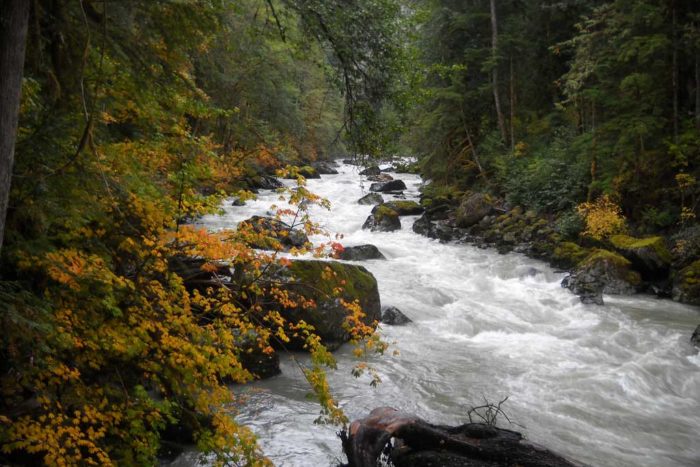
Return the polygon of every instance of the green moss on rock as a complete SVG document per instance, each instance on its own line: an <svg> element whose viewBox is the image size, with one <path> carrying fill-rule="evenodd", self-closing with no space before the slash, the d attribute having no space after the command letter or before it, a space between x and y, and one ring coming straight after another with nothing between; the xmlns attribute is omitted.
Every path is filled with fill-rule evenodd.
<svg viewBox="0 0 700 467"><path fill-rule="evenodd" d="M590 251L572 242L563 242L556 245L553 254L552 259L555 266L568 269L572 268L588 257Z"/></svg>
<svg viewBox="0 0 700 467"><path fill-rule="evenodd" d="M397 200L384 203L384 207L391 209L396 212L399 216L408 215L416 215L420 214L424 211L423 207L414 201L402 200Z"/></svg>
<svg viewBox="0 0 700 467"><path fill-rule="evenodd" d="M672 256L666 246L664 239L659 236L644 238L640 239L625 235L614 235L609 240L614 249L631 261L635 269L639 270L645 278L649 280L666 278L672 260Z"/></svg>
<svg viewBox="0 0 700 467"><path fill-rule="evenodd" d="M697 260L679 271L674 278L672 295L674 300L695 305L700 305L700 260Z"/></svg>

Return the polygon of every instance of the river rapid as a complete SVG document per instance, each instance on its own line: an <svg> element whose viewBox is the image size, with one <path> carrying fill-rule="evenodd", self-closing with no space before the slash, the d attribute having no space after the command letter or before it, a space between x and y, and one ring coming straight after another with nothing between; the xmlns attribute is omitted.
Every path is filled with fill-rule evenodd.
<svg viewBox="0 0 700 467"><path fill-rule="evenodd" d="M330 211L314 206L311 217L329 232L344 234L344 246L374 243L388 259L360 262L377 277L383 306L395 305L415 322L404 327L380 326L384 339L393 343L388 354L370 358L383 382L373 389L368 376L355 378L349 373L355 362L347 345L337 351L338 369L329 374L333 391L350 420L361 417L377 406L391 406L442 424L465 423L469 407L509 398L503 407L514 426L501 417L498 425L523 432L527 438L581 462L602 466L700 466L700 358L688 341L700 318L699 309L648 296L605 297L606 306L586 305L559 284L565 275L538 261L513 253L505 255L463 244L443 244L414 233L411 228L416 216L401 217L402 230L387 234L360 229L372 207L355 203L370 187L354 166L340 165L339 174L308 181L308 188L333 203ZM336 427L313 424L319 413L318 405L306 397L310 390L292 358L305 362L305 355L281 356L282 375L232 390L247 395L237 420L254 429L265 452L275 464L289 466L329 466L343 459ZM280 204L277 193L265 191L241 208L225 204L225 215L204 217L202 224L211 229L232 228L241 220L267 212L272 204ZM407 183L407 199L416 199L422 182L417 175L394 175ZM174 464L193 465L195 458L186 456Z"/></svg>

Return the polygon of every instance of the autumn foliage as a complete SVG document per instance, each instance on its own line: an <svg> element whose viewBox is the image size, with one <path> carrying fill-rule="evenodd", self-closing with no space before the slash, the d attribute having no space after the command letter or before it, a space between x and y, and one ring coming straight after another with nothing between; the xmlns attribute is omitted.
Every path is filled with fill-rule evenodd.
<svg viewBox="0 0 700 467"><path fill-rule="evenodd" d="M250 381L253 376L240 362L251 334L258 349L267 354L294 334L304 339L312 364L304 370L326 420L343 424L345 418L329 391L324 369L336 364L309 325L288 322L265 301L271 296L287 305L313 306L301 295L262 287L260 277L290 261L275 251L263 254L250 247L259 233L243 230L213 233L187 226L190 220L217 211L225 195L252 196L248 179L302 159L296 149L304 131L292 131L249 103L243 112L236 102L226 101L231 92L204 62L221 60L221 66L250 66L247 50L228 50L219 37L252 34L261 39L256 52L273 60L289 60L276 31L268 30L271 11L250 21L259 5L246 1L229 11L217 2L59 2L36 1L26 68L11 204L0 266L0 392L0 463L67 465L153 465L167 430L178 425L190 430L199 449L225 464L268 465L251 431L235 422L236 393L228 385ZM297 188L280 194L291 204L295 223L310 234L319 231L306 214L307 205L327 203L305 189L302 177ZM358 304L348 303L347 326L360 349L383 350L371 326L363 324ZM199 270L212 278L207 287L191 287L173 265L177 258L197 259ZM237 81L239 102L251 102L249 91L258 84L254 69ZM337 95L323 83L323 70L316 70L314 94L324 92L337 104ZM219 267L243 272L236 284L218 279ZM329 248L322 244L313 250L299 248L289 254L328 254ZM233 64L223 61L238 54L241 61ZM319 102L308 110L320 116ZM322 140L306 140L316 150ZM312 55L319 51L310 46L305 53Z"/></svg>

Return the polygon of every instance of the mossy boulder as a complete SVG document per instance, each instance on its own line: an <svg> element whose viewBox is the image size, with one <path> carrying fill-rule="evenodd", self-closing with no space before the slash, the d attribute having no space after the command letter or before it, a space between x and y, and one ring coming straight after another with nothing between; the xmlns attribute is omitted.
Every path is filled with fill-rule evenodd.
<svg viewBox="0 0 700 467"><path fill-rule="evenodd" d="M383 196L378 193L369 193L358 200L357 203L363 205L376 205L384 203Z"/></svg>
<svg viewBox="0 0 700 467"><path fill-rule="evenodd" d="M401 228L401 224L398 213L384 204L376 206L374 207L370 215L366 220L362 227L364 229L368 229L372 231L379 231L388 232L402 229Z"/></svg>
<svg viewBox="0 0 700 467"><path fill-rule="evenodd" d="M571 269L575 267L589 255L590 250L584 248L573 242L561 242L555 247L551 257L552 264L556 267L567 269Z"/></svg>
<svg viewBox="0 0 700 467"><path fill-rule="evenodd" d="M377 182L371 184L369 190L373 192L396 192L406 190L407 188L405 184L402 180L394 180L386 182Z"/></svg>
<svg viewBox="0 0 700 467"><path fill-rule="evenodd" d="M303 321L312 326L325 345L331 349L335 349L350 339L347 320L349 313L340 301L353 302L358 301L365 315L362 320L365 324L374 325L381 319L381 306L377 282L374 276L364 267L333 261L309 260L293 260L291 265L275 274L282 284L282 288L290 292L292 297L302 296L313 301L313 306L280 307L280 314L293 323ZM301 348L303 344L300 339L293 339L290 344L291 348ZM337 293L340 288L343 292Z"/></svg>
<svg viewBox="0 0 700 467"><path fill-rule="evenodd" d="M294 168L284 177L287 179L296 179L298 174L307 179L316 179L320 178L320 174L314 167L307 165L299 167Z"/></svg>
<svg viewBox="0 0 700 467"><path fill-rule="evenodd" d="M457 226L463 228L471 227L476 224L493 211L493 204L491 199L489 196L482 193L472 193L464 197L456 211L456 218Z"/></svg>
<svg viewBox="0 0 700 467"><path fill-rule="evenodd" d="M423 213L424 209L421 205L414 201L402 200L395 200L384 203L383 205L395 211L399 216L412 215L418 215Z"/></svg>
<svg viewBox="0 0 700 467"><path fill-rule="evenodd" d="M700 260L697 260L679 271L674 275L672 294L673 299L680 302L696 305L700 305Z"/></svg>
<svg viewBox="0 0 700 467"><path fill-rule="evenodd" d="M635 269L639 271L644 279L649 280L657 280L667 277L671 263L672 258L663 238L659 236L643 238L640 239L625 235L615 235L610 238L610 242L614 249L630 261Z"/></svg>
<svg viewBox="0 0 700 467"><path fill-rule="evenodd" d="M580 296L584 303L591 303L602 304L602 294L633 294L638 290L641 284L641 276L635 271L631 269L631 262L619 254L604 249L596 249L584 260L579 264L569 277L565 279L562 285L568 288L574 293Z"/></svg>
<svg viewBox="0 0 700 467"><path fill-rule="evenodd" d="M239 230L246 229L250 230L252 235L248 243L251 247L266 250L278 250L276 249L288 250L292 248L302 248L309 243L308 237L303 231L293 228L284 222L270 217L258 216L254 216L241 222L238 227Z"/></svg>

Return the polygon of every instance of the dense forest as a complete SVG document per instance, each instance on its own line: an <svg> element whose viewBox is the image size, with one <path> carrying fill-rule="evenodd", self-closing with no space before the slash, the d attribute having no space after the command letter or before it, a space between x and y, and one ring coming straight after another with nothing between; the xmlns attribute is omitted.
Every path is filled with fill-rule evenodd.
<svg viewBox="0 0 700 467"><path fill-rule="evenodd" d="M637 237L663 238L673 255L673 273L686 280L683 296L691 304L700 300L700 231L697 227L700 169L700 3L693 0L255 0L139 0L120 2L96 0L4 0L0 6L0 301L0 463L66 465L153 465L165 444L183 430L192 434L186 438L224 464L267 464L252 432L234 421L232 383L245 383L256 376L244 363L247 354L297 346L312 353L312 364L304 370L325 422L348 422L330 393L324 367L335 367L330 344L304 323L286 319L280 308L309 307L310 294L278 285L279 270L293 266L281 252L287 232L261 254L259 245L270 241L270 225L213 233L190 226L192 220L217 211L226 198L248 199L278 176L296 179L297 186L279 192L295 206L295 225L309 234L321 232L307 213L308 205L327 203L304 187L321 162L344 157L364 166L409 156L416 161L406 168L424 176L423 203L426 208L462 210L476 192L500 213L516 208L545 220L552 233L545 248L582 260L588 253L637 246ZM386 349L359 303L342 301L349 315L344 325L359 357ZM294 244L293 254L335 255L341 247L331 235L325 245ZM326 292L337 297L352 285L343 280ZM230 284L219 273L224 265L235 273ZM330 268L319 273L324 280L341 273ZM372 370L361 361L354 371ZM206 284L192 285L202 274Z"/></svg>

